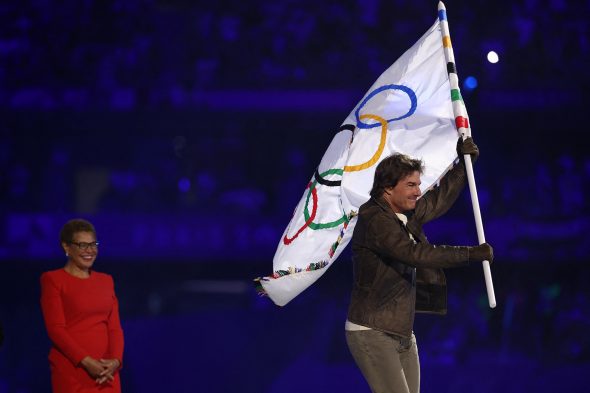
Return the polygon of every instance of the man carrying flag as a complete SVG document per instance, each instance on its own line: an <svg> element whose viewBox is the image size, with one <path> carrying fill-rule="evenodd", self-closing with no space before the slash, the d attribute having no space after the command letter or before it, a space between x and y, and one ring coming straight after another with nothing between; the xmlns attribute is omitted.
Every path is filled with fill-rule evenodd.
<svg viewBox="0 0 590 393"><path fill-rule="evenodd" d="M419 392L420 379L419 362L413 327L415 312L445 314L447 306L446 281L442 268L463 266L482 260L490 308L496 306L489 265L493 256L492 248L485 242L473 176L472 158L477 158L479 151L472 139L468 116L460 92L444 4L439 2L438 19L420 39L381 75L341 125L307 186L277 249L273 262L273 274L256 279L258 290L280 306L286 305L325 273L347 244L352 241L354 281L346 325L346 338L353 357L374 392ZM433 246L427 240L421 228L425 223L441 216L453 205L467 181L470 187L480 246Z"/></svg>
<svg viewBox="0 0 590 393"><path fill-rule="evenodd" d="M443 215L454 203L465 184L466 174L463 159L442 178L439 184L421 198L420 177L423 170L423 162L398 153L385 158L376 168L370 200L360 207L358 218L352 239L354 281L347 320L345 325L347 342L354 359L371 388L372 392L418 393L420 384L420 370L418 352L413 327L415 312L445 314L447 301L446 282L442 268L465 266L470 262L493 261L493 250L487 243L474 247L435 246L428 243L422 228L423 224ZM460 157L469 153L474 161L480 152L471 138L459 138L457 149Z"/></svg>

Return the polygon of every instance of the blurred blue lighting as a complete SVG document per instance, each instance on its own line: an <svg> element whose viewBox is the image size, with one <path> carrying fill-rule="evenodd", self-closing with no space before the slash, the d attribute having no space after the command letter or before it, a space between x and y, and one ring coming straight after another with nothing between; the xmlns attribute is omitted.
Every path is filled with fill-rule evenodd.
<svg viewBox="0 0 590 393"><path fill-rule="evenodd" d="M191 184L190 180L188 178L184 177L180 179L178 183L178 187L181 192L187 192L190 190Z"/></svg>
<svg viewBox="0 0 590 393"><path fill-rule="evenodd" d="M473 76L467 76L469 77L465 78L463 85L466 90L473 90L478 87L478 82L476 78Z"/></svg>

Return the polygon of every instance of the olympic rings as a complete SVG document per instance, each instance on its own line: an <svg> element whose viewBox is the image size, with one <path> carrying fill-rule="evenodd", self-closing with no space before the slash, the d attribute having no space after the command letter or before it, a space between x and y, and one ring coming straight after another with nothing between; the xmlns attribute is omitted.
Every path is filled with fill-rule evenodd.
<svg viewBox="0 0 590 393"><path fill-rule="evenodd" d="M316 173L316 179L312 182L310 187L310 191L307 196L306 201L304 208L304 216L306 220L306 224L313 230L324 229L330 228L338 226L342 223L348 221L346 213L343 213L343 216L339 219L331 222L325 223L315 223L309 220L310 218L308 208L309 199L312 192L316 190L315 187L318 182L322 183L324 177L331 174L336 174L341 176L343 173L343 169L330 169L317 176L317 170ZM315 208L318 201L314 200L314 206ZM313 212L312 210L312 215L315 216Z"/></svg>
<svg viewBox="0 0 590 393"><path fill-rule="evenodd" d="M283 242L286 246L292 242L308 227L313 230L325 229L340 226L343 222L346 226L350 220L344 211L343 216L338 219L331 222L323 223L314 223L318 208L318 198L316 186L319 183L324 186L333 187L340 186L341 181L328 180L324 178L329 175L338 175L342 176L344 172L349 172L360 171L368 168L375 164L379 159L384 151L387 137L388 123L406 118L410 116L416 111L417 105L417 97L413 90L407 86L391 84L379 87L370 93L360 104L355 112L357 127L363 129L368 129L381 126L380 142L376 151L370 159L364 163L355 165L348 165L341 169L329 169L321 174L316 169L313 182L308 183L306 190L309 189L305 202L303 211L305 222L298 230L293 237L284 236ZM386 90L398 90L408 95L411 104L408 112L401 116L387 120L377 115L371 114L360 114L361 109L366 105L368 101L378 94ZM354 132L353 125L348 125L341 127L340 131L346 129ZM312 197L313 208L310 216L308 208L310 197ZM377 123L369 124L362 122L366 119L372 119Z"/></svg>

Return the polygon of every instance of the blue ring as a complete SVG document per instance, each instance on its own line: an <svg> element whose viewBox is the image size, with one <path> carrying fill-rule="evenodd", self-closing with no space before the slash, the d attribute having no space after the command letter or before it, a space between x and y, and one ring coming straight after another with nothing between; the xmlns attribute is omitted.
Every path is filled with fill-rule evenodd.
<svg viewBox="0 0 590 393"><path fill-rule="evenodd" d="M367 96L361 103L355 112L355 115L357 123L357 127L360 128L367 129L376 127L381 125L378 123L372 124L370 125L365 123L360 120L360 111L369 100L374 96L382 91L392 89L396 90L400 90L407 94L411 102L411 107L407 113L399 117L387 120L388 123L394 121L400 120L408 117L412 115L415 111L417 107L417 98L415 92L407 86L391 84L389 85L385 85L376 89Z"/></svg>

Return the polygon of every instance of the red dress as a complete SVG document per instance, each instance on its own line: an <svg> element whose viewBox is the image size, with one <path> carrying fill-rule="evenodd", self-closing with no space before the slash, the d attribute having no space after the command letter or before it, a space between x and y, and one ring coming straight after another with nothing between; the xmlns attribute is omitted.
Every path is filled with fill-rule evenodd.
<svg viewBox="0 0 590 393"><path fill-rule="evenodd" d="M53 344L49 354L53 392L58 393L89 392L121 392L119 372L114 374L114 381L98 385L80 364L81 360L87 356L97 359L118 359L122 363L124 340L119 318L118 303L114 290L113 278L109 275L92 271L89 278L83 279L74 276L61 269L43 273L41 277L41 305L48 335Z"/></svg>

